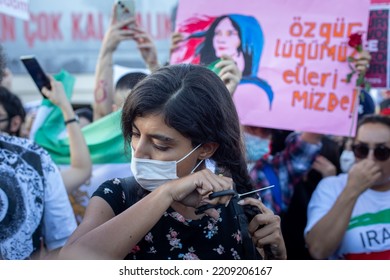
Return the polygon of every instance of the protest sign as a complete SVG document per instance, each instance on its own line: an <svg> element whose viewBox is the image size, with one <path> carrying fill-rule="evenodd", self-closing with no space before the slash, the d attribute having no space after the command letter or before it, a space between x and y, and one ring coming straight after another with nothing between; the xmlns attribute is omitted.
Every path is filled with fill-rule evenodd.
<svg viewBox="0 0 390 280"><path fill-rule="evenodd" d="M347 56L356 56L356 51L347 44L350 34L367 31L370 0L327 1L315 0L282 1L218 0L212 1L200 0L196 1L180 0L176 22L176 31L182 33L184 38L180 45L171 56L171 63L194 63L208 65L213 63L223 55L228 55L232 57L244 75L233 97L239 116L241 124L245 125L314 132L326 134L345 135L353 135L356 122L356 106L359 97L354 78L351 83L346 83L346 77L350 70L347 60Z"/></svg>

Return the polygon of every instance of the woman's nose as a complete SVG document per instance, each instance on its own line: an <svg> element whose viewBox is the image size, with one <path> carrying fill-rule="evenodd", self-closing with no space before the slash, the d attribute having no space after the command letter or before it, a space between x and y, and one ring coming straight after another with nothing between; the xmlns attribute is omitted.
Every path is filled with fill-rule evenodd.
<svg viewBox="0 0 390 280"><path fill-rule="evenodd" d="M144 145L146 144L141 142L143 141L137 141L136 143L132 143L132 147L134 155L133 156L137 158L147 159L151 159L150 154L148 151L147 145Z"/></svg>

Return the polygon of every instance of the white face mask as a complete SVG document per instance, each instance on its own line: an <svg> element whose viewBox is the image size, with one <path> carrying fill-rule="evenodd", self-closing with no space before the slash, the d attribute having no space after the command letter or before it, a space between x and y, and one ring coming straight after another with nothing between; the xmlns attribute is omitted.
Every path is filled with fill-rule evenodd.
<svg viewBox="0 0 390 280"><path fill-rule="evenodd" d="M353 152L348 150L344 150L341 155L340 158L340 167L342 172L344 173L348 173L350 169L355 162L355 157Z"/></svg>
<svg viewBox="0 0 390 280"><path fill-rule="evenodd" d="M143 159L134 157L134 151L132 148L131 170L135 179L140 185L144 190L152 191L156 189L160 186L167 182L178 178L177 173L177 164L185 159L201 146L200 144L192 150L186 155L178 161L163 161L148 159ZM195 167L191 172L192 174L204 160L201 160Z"/></svg>

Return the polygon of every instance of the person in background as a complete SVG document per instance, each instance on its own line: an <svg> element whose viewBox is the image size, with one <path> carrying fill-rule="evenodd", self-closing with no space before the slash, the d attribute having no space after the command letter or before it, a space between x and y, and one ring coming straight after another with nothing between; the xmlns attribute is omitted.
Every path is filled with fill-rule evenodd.
<svg viewBox="0 0 390 280"><path fill-rule="evenodd" d="M295 185L297 185L316 161L316 165L321 163L321 157L316 157L321 147L321 140L322 136L318 134L305 132L299 134L295 133L290 134L286 140L285 147L281 152L268 156L270 146L276 147L281 145L272 145L273 139L271 139L271 130L267 128L247 126L243 124L248 160L248 167L251 171L250 174L253 180L257 182L258 188L271 184L272 185L280 186L268 190L263 193L263 200L264 204L278 214L283 215L288 209L290 201L294 193ZM366 92L362 90L358 112L359 116L373 112L374 108L374 104L370 95ZM355 62L355 66L358 71L365 73L371 58L367 51L363 51L359 56ZM250 156L255 153L252 151L256 151L256 157ZM326 166L331 166L327 163Z"/></svg>
<svg viewBox="0 0 390 280"><path fill-rule="evenodd" d="M28 139L5 135L0 132L0 201L3 206L1 210L0 249L0 259L38 259L55 258L59 250L65 243L76 227L76 222L61 175L57 168L46 151Z"/></svg>
<svg viewBox="0 0 390 280"><path fill-rule="evenodd" d="M16 136L21 136L22 126L25 120L26 114L22 103L18 96L9 91L6 87L0 86L0 131Z"/></svg>
<svg viewBox="0 0 390 280"><path fill-rule="evenodd" d="M306 260L312 258L306 247L304 236L304 231L307 221L307 207L313 192L320 181L323 178L339 174L339 145L329 137L323 136L321 140L322 147L319 153L315 159L310 170L294 187L294 191L288 208L285 214L281 220L282 231L285 241L289 259Z"/></svg>
<svg viewBox="0 0 390 280"><path fill-rule="evenodd" d="M272 185L280 186L265 191L263 195L263 203L276 213L282 215L287 211L291 199L294 193L295 187L310 169L316 165L321 163L321 157L317 157L321 147L321 141L322 135L307 132L290 134L287 138L285 149L276 155L263 157L253 164L248 167L253 169L250 173L252 178L257 184L258 188L271 184ZM245 135L248 138L258 137L247 142L250 145L255 146L266 156L268 151L265 147L269 146L271 133L269 129L258 127L249 127L243 124ZM358 110L359 116L373 112L374 108L374 104L370 95L366 92L362 91ZM354 63L357 71L365 73L367 69L371 57L367 51L362 51ZM253 151L255 147L250 147L246 149ZM259 143L256 146L253 142Z"/></svg>
<svg viewBox="0 0 390 280"><path fill-rule="evenodd" d="M363 117L359 123L356 136L352 148L355 155L356 161L348 173L325 178L319 184L313 194L308 207L308 220L305 230L305 238L309 251L313 258L318 259L385 259L390 260L390 246L389 229L390 221L389 214L390 206L390 118L386 116L368 115Z"/></svg>
<svg viewBox="0 0 390 280"><path fill-rule="evenodd" d="M287 138L290 134L294 132L295 131L287 130L275 129L271 129L271 139L272 139L270 147L270 153L271 155L275 155L285 149L285 142Z"/></svg>
<svg viewBox="0 0 390 280"><path fill-rule="evenodd" d="M0 66L1 72L0 81L1 79L0 88L0 131L5 132L11 135L22 136L23 132L23 127L26 117L26 112L23 106L22 102L18 96L12 92L12 83L13 77L12 73L9 68L6 67L6 62L5 55L1 54L4 56L0 58L2 64ZM2 49L0 47L0 53L2 53Z"/></svg>
<svg viewBox="0 0 390 280"><path fill-rule="evenodd" d="M117 111L118 109L122 108L124 102L130 90L132 90L136 85L140 81L147 76L147 74L140 72L131 72L133 73L128 73L122 76L117 82L115 86L114 101L113 107L113 111Z"/></svg>
<svg viewBox="0 0 390 280"><path fill-rule="evenodd" d="M257 189L272 185L276 187L266 190L262 194L262 202L275 213L283 218L283 216L287 210L296 185L311 168L322 146L321 141L322 135L320 134L306 132L300 133L295 132L290 134L286 139L285 148L274 155L270 155L270 147L273 140L271 137L271 130L267 128L250 126L243 126L244 134L244 141L246 145L247 157L249 173ZM257 155L255 158L252 151L257 151Z"/></svg>
<svg viewBox="0 0 390 280"><path fill-rule="evenodd" d="M153 71L159 67L159 65L156 48L150 35L136 24L135 18L130 18L117 23L116 17L116 4L114 4L111 20L109 28L105 34L100 51L96 67L95 76L94 107L93 105L94 117L94 121L112 112L114 104L118 107L114 102L115 96L113 80L113 55L118 46L121 42L133 40L136 42L142 57L150 71Z"/></svg>
<svg viewBox="0 0 390 280"><path fill-rule="evenodd" d="M280 232L280 219L264 206L261 201L252 197L247 197L240 200L228 194L209 200L209 194L235 189L239 194L253 190L246 168L237 113L227 88L218 76L204 67L192 65L174 65L160 68L144 79L130 92L123 107L122 124L123 135L132 148L131 170L134 176L130 181L116 178L103 183L92 197L82 222L60 254L60 258L117 259L251 259L261 258L286 259L286 253L283 238ZM198 214L197 208L207 204L215 206Z"/></svg>
<svg viewBox="0 0 390 280"><path fill-rule="evenodd" d="M81 128L82 128L89 124L93 122L93 112L91 108L89 107L82 107L75 110L74 109L74 113L78 116L79 120L79 124Z"/></svg>
<svg viewBox="0 0 390 280"><path fill-rule="evenodd" d="M62 84L50 77L51 91L45 87L42 90L42 94L46 96L50 101L61 109L64 118L69 139L70 155L71 162L69 168L61 171L62 176L67 192L70 193L82 185L90 178L92 170L92 164L89 150L83 135L79 124L79 120L70 103L66 95Z"/></svg>
<svg viewBox="0 0 390 280"><path fill-rule="evenodd" d="M46 151L28 139L21 138L0 132L0 206L0 220L1 224L0 231L0 259L40 259L55 258L59 250L64 244L76 227L76 221L60 174L57 168ZM0 66L4 67L5 63L0 44ZM3 76L3 68L0 68L0 83Z"/></svg>
<svg viewBox="0 0 390 280"><path fill-rule="evenodd" d="M352 149L353 139L354 138L346 137L343 144L342 143L341 149L342 151L340 155L340 168L342 173L348 173L351 168L355 162L355 157Z"/></svg>
<svg viewBox="0 0 390 280"><path fill-rule="evenodd" d="M355 158L352 149L353 137L341 136L336 136L332 135L331 138L337 142L339 146L340 152L340 168L342 173L347 173L355 162ZM366 115L373 114L375 113L375 103L371 95L366 91L362 89L359 97L358 114L358 121ZM357 68L365 73L367 70L366 66L364 66L371 58L366 51L357 62Z"/></svg>

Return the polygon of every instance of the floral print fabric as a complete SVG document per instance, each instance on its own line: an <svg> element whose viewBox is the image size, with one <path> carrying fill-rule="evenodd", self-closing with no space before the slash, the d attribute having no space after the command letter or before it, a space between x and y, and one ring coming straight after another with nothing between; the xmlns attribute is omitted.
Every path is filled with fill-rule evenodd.
<svg viewBox="0 0 390 280"><path fill-rule="evenodd" d="M182 215L170 208L168 208L156 225L144 237L134 248L129 248L129 254L125 259L223 259L240 259L244 258L244 251L241 233L231 202L228 207L223 206L218 209L220 216L218 220L205 216L199 220L187 220ZM104 199L110 204L116 215L126 210L125 201L128 197L121 186L120 180L115 179L104 182L94 194Z"/></svg>

